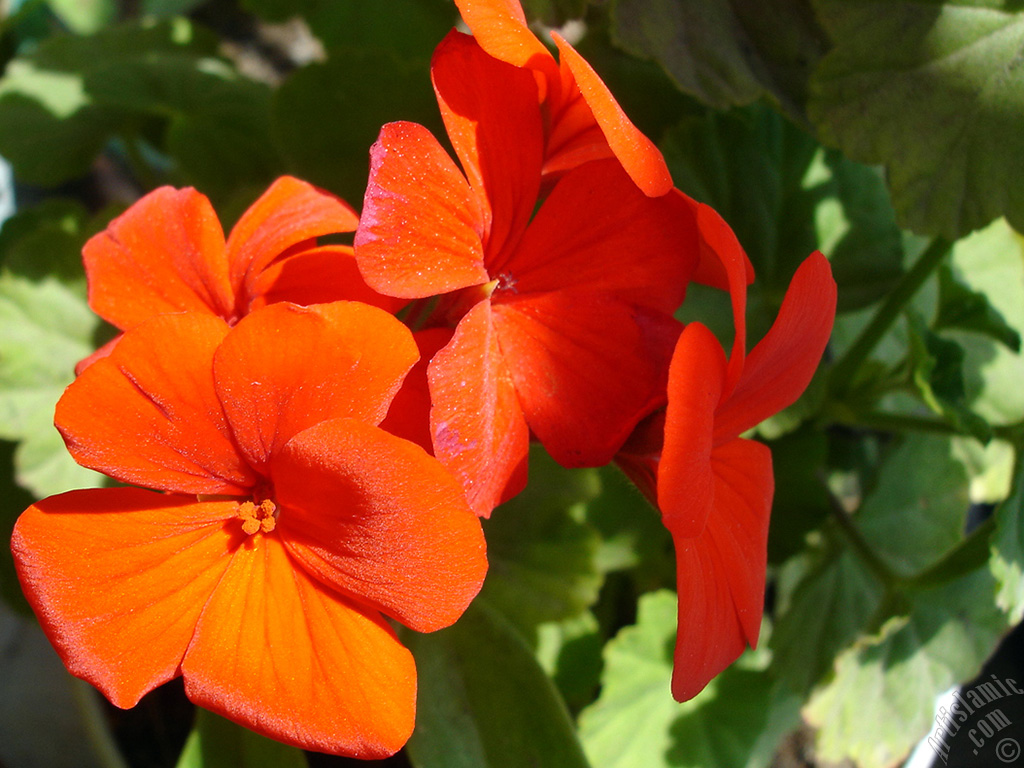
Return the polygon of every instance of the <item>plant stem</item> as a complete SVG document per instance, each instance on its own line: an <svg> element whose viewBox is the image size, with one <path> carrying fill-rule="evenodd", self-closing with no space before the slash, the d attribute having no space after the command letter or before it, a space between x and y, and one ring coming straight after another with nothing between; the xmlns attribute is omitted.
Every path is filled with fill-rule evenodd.
<svg viewBox="0 0 1024 768"><path fill-rule="evenodd" d="M867 568L884 586L887 591L893 591L899 584L902 578L892 570L875 552L871 546L863 537L848 513L833 498L832 503L832 516L842 533L854 552Z"/></svg>
<svg viewBox="0 0 1024 768"><path fill-rule="evenodd" d="M911 269L907 272L881 305L873 318L830 372L834 392L839 396L849 390L863 361L867 358L903 310L905 306L933 272L952 248L952 242L937 237L924 251Z"/></svg>
<svg viewBox="0 0 1024 768"><path fill-rule="evenodd" d="M96 698L97 694L89 684L76 678L71 678L70 685L73 700L80 715L82 724L94 754L103 768L129 768L115 743L106 724Z"/></svg>

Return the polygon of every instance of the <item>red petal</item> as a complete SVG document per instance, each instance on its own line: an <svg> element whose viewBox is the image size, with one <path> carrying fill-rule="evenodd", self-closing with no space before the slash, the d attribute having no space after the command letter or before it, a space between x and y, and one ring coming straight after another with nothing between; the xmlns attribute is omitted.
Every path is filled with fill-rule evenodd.
<svg viewBox="0 0 1024 768"><path fill-rule="evenodd" d="M299 243L322 235L355 231L359 218L344 200L293 177L283 176L275 181L267 190L244 214L232 230L227 242L227 250L233 286L239 291L247 275L258 273L286 250Z"/></svg>
<svg viewBox="0 0 1024 768"><path fill-rule="evenodd" d="M455 0L462 18L482 47L488 54L500 60L519 67L529 67L550 72L554 70L555 63L549 51L529 29L521 6L517 0Z"/></svg>
<svg viewBox="0 0 1024 768"><path fill-rule="evenodd" d="M732 438L792 404L801 395L813 376L830 336L836 309L836 285L828 262L822 254L815 252L798 268L786 293L778 316L772 327L747 358L740 380L728 400L724 402L716 418L716 442Z"/></svg>
<svg viewBox="0 0 1024 768"><path fill-rule="evenodd" d="M187 311L208 312L228 319L234 310L234 296L229 279L223 232L215 213L207 198L194 190L163 187L148 194L111 222L107 229L91 238L82 250L89 286L89 303L95 312L122 330L130 328L157 314Z"/></svg>
<svg viewBox="0 0 1024 768"><path fill-rule="evenodd" d="M429 418L431 404L427 374L428 365L438 351L450 342L454 331L446 328L432 328L413 333L420 355L420 359L406 377L401 388L393 400L387 416L380 424L381 428L399 437L412 441L432 455L433 448Z"/></svg>
<svg viewBox="0 0 1024 768"><path fill-rule="evenodd" d="M697 218L701 241L701 262L717 259L725 272L733 310L735 333L722 398L726 399L736 385L743 370L746 350L746 323L745 319L749 262L733 231L715 210L704 204L699 204Z"/></svg>
<svg viewBox="0 0 1024 768"><path fill-rule="evenodd" d="M563 291L525 296L493 305L494 321L502 353L530 428L556 461L566 466L598 466L608 463L639 421L663 397L668 364L679 324L669 316L638 307L598 291Z"/></svg>
<svg viewBox="0 0 1024 768"><path fill-rule="evenodd" d="M494 507L517 493L525 484L529 434L517 396L499 347L489 303L482 300L459 323L451 342L436 355L428 367L428 378L433 406L430 417L435 456L463 485L471 506L478 515L488 518Z"/></svg>
<svg viewBox="0 0 1024 768"><path fill-rule="evenodd" d="M474 38L452 31L436 49L432 62L432 78L447 131L472 187L485 209L485 250L488 264L502 260L502 252L515 246L531 217L538 197L544 140L536 83L532 73L500 61L484 52Z"/></svg>
<svg viewBox="0 0 1024 768"><path fill-rule="evenodd" d="M285 301L306 305L342 300L357 301L376 306L394 315L406 301L377 293L367 286L358 269L351 246L323 246L305 250L275 262L255 276L247 293L251 298L249 312L270 304Z"/></svg>
<svg viewBox="0 0 1024 768"><path fill-rule="evenodd" d="M752 441L738 439L716 448L711 461L714 469L714 508L701 535L689 539L673 533L677 559L678 625L672 685L673 696L681 702L698 694L710 680L735 660L748 644L756 646L763 609L766 571L768 525L773 486L770 450L765 446Z"/></svg>
<svg viewBox="0 0 1024 768"><path fill-rule="evenodd" d="M697 261L697 234L693 210L675 195L652 199L643 195L614 161L591 162L568 173L556 186L529 227L518 249L504 265L495 265L492 274L502 273L503 283L511 293L556 291L567 287L599 291L672 314L682 302L688 278Z"/></svg>
<svg viewBox="0 0 1024 768"><path fill-rule="evenodd" d="M276 534L257 534L237 550L204 610L182 665L186 693L193 702L271 738L306 749L365 758L382 758L399 750L413 730L416 684L414 661L381 616L356 607L306 575L288 555Z"/></svg>
<svg viewBox="0 0 1024 768"><path fill-rule="evenodd" d="M583 57L578 54L557 32L551 32L559 51L560 62L571 70L581 94L591 110L611 149L630 177L645 194L651 197L658 197L666 194L674 187L671 175L660 151L628 118L600 77Z"/></svg>
<svg viewBox="0 0 1024 768"><path fill-rule="evenodd" d="M113 351L123 334L118 334L112 339L101 346L88 356L79 361L75 367L75 375L78 376L87 368L95 362L109 356Z"/></svg>
<svg viewBox="0 0 1024 768"><path fill-rule="evenodd" d="M488 282L482 242L485 230L485 221L480 202L457 167L426 128L413 123L401 122L386 124L370 151L370 171L361 221L354 240L356 261L368 285L379 293L406 298L422 298Z"/></svg>
<svg viewBox="0 0 1024 768"><path fill-rule="evenodd" d="M460 485L439 463L414 444L352 419L332 419L297 434L271 463L277 503L282 507L278 529L287 549L312 574L354 600L383 613L418 631L433 631L454 623L479 591L488 566L481 524L468 505Z"/></svg>
<svg viewBox="0 0 1024 768"><path fill-rule="evenodd" d="M259 469L297 433L328 418L349 417L377 425L385 416L391 401L418 355L412 335L396 318L377 308L354 302L337 302L304 308L290 303L273 304L246 316L232 329L217 351L213 365L216 389L242 454Z"/></svg>
<svg viewBox="0 0 1024 768"><path fill-rule="evenodd" d="M206 313L160 315L124 334L109 356L92 363L67 389L56 407L55 422L76 462L125 482L163 490L200 494L243 494L256 478L238 452L213 385L212 363L215 351L229 330L226 322Z"/></svg>
<svg viewBox="0 0 1024 768"><path fill-rule="evenodd" d="M703 531L714 502L714 480L711 467L715 410L719 401L726 371L726 361L720 344L707 328L697 322L689 324L679 338L672 358L668 381L668 405L666 411L664 441L658 471L657 495L664 522L673 535L686 538L697 536Z"/></svg>
<svg viewBox="0 0 1024 768"><path fill-rule="evenodd" d="M228 501L197 503L185 496L160 494L135 488L76 490L40 501L26 511L17 522L11 543L22 587L42 625L70 672L98 687L117 707L133 707L145 693L180 674L179 667L204 605L229 564L232 535L222 521L234 515L238 504Z"/></svg>

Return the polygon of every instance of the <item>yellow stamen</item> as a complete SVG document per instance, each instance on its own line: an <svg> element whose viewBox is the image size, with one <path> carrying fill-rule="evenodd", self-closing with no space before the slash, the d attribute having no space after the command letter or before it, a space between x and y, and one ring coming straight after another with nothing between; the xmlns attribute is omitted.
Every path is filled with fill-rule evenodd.
<svg viewBox="0 0 1024 768"><path fill-rule="evenodd" d="M251 501L240 502L236 517L242 521L242 531L248 535L252 535L258 532L271 533L276 527L276 519L275 515L277 508L274 502L269 499L264 499L258 505Z"/></svg>

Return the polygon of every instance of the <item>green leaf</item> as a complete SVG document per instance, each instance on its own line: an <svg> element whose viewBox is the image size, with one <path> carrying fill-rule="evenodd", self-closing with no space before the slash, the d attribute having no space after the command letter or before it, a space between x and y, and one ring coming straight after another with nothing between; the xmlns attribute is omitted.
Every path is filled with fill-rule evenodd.
<svg viewBox="0 0 1024 768"><path fill-rule="evenodd" d="M926 404L936 413L944 417L956 429L972 436L984 443L991 439L991 429L985 421L970 410L967 404L963 373L965 351L957 342L945 339L930 330L917 312L908 308L907 313L910 344L909 357L911 372L911 382Z"/></svg>
<svg viewBox="0 0 1024 768"><path fill-rule="evenodd" d="M1024 227L1024 191L1019 182L1024 165L1024 151L1019 126L1024 109L1024 85L1018 57L1024 42L1024 20L1017 3L1000 0L954 0L950 2L816 0L818 16L836 46L819 64L813 78L808 111L825 141L859 162L884 165L901 224L918 232L954 240L1004 214L1019 228Z"/></svg>
<svg viewBox="0 0 1024 768"><path fill-rule="evenodd" d="M837 657L834 680L814 694L804 710L805 718L819 729L816 739L818 756L827 761L851 760L864 768L885 768L898 762L933 728L933 702L938 694L975 675L1006 629L1006 620L990 601L994 582L987 570L983 569L943 587L914 595L910 615L889 620L877 635L866 638Z"/></svg>
<svg viewBox="0 0 1024 768"><path fill-rule="evenodd" d="M972 290L982 293L995 310L999 312L1014 331L1024 334L1024 303L1020 298L1020 285L1024 284L1024 254L1021 237L1003 221L999 221L955 244L952 256L952 263L959 280ZM958 341L965 349L965 384L972 410L993 424L1010 424L1024 419L1024 356L987 337L950 330L945 335Z"/></svg>
<svg viewBox="0 0 1024 768"><path fill-rule="evenodd" d="M389 0L388 13L381 13L378 7L359 0L308 0L304 14L313 32L322 42L332 57L343 49L352 50L359 49L390 53L403 59L428 63L435 47L456 24L458 12L452 3L441 0Z"/></svg>
<svg viewBox="0 0 1024 768"><path fill-rule="evenodd" d="M1008 614L1010 621L1015 624L1024 619L1024 461L1018 460L1013 492L995 511L996 529L993 537L990 567L998 586L996 604Z"/></svg>
<svg viewBox="0 0 1024 768"><path fill-rule="evenodd" d="M697 199L714 207L732 226L754 265L757 281L751 286L748 316L755 341L774 320L791 277L801 262L814 250L820 250L830 259L839 288L839 311L846 312L867 305L884 295L902 275L903 243L885 189L876 171L852 162L819 146L814 139L763 106L683 120L660 144L678 187ZM688 296L683 310L695 297Z"/></svg>
<svg viewBox="0 0 1024 768"><path fill-rule="evenodd" d="M18 516L34 502L33 497L15 483L13 472L15 445L7 441L0 441L0 541L9 542ZM0 549L0 601L26 616L32 616L32 611L21 590L16 573L12 554L9 546L5 546Z"/></svg>
<svg viewBox="0 0 1024 768"><path fill-rule="evenodd" d="M970 289L957 280L951 267L942 264L939 270L939 304L933 328L937 330L953 328L975 332L989 336L1014 351L1019 353L1021 349L1021 334L1008 324L1000 312L994 308L984 294Z"/></svg>
<svg viewBox="0 0 1024 768"><path fill-rule="evenodd" d="M587 764L567 712L554 687L521 637L500 614L478 598L454 626L431 634L403 633L403 638L415 655L419 677L416 728L406 748L416 768L586 768Z"/></svg>
<svg viewBox="0 0 1024 768"><path fill-rule="evenodd" d="M277 742L257 734L203 709L197 707L195 723L176 766L180 768L304 768L308 765L305 756L300 749Z"/></svg>
<svg viewBox="0 0 1024 768"><path fill-rule="evenodd" d="M272 111L273 128L292 171L301 177L332 191L360 207L368 175L369 151L384 123L397 120L410 120L430 127L436 136L444 136L426 63L400 61L389 54L371 51L338 51L326 63L310 65L293 73L275 94Z"/></svg>
<svg viewBox="0 0 1024 768"><path fill-rule="evenodd" d="M206 0L142 0L141 5L141 12L143 16L149 16L159 18L168 18L186 14L201 4Z"/></svg>
<svg viewBox="0 0 1024 768"><path fill-rule="evenodd" d="M72 32L83 35L87 35L98 31L115 20L119 9L116 0L47 0L47 3L53 11Z"/></svg>
<svg viewBox="0 0 1024 768"><path fill-rule="evenodd" d="M74 365L94 350L93 335L99 323L85 302L85 285L80 256L81 247L92 226L83 208L76 203L54 199L16 214L0 229L0 440L21 441L13 458L18 483L40 497L74 488L96 486L101 476L78 466L69 456L53 424L54 406L65 388L74 378Z"/></svg>
<svg viewBox="0 0 1024 768"><path fill-rule="evenodd" d="M588 0L523 0L523 7L529 19L536 19L546 25L555 27L560 26L570 20L582 18L586 10Z"/></svg>
<svg viewBox="0 0 1024 768"><path fill-rule="evenodd" d="M750 103L768 94L793 116L802 116L809 73L824 49L825 40L807 0L617 0L613 6L613 37L618 44L636 56L654 59L671 75L681 89L717 109Z"/></svg>
<svg viewBox="0 0 1024 768"><path fill-rule="evenodd" d="M769 563L780 563L804 548L806 535L822 523L830 510L827 491L821 480L825 473L827 443L824 433L818 429L805 428L770 443L774 474L781 481L776 484L772 506L768 545Z"/></svg>
<svg viewBox="0 0 1024 768"><path fill-rule="evenodd" d="M664 766L695 768L720 768L768 766L779 739L798 722L798 699L778 689L764 670L744 663L751 654L718 676L703 692L690 701L679 705L671 696L670 685L676 624L676 594L665 590L641 596L636 625L624 628L606 647L601 696L580 715L580 735L591 762L604 768L657 768Z"/></svg>
<svg viewBox="0 0 1024 768"><path fill-rule="evenodd" d="M557 465L542 449L531 450L529 484L523 492L494 511L490 519L483 521L488 547L489 572L481 596L511 620L526 638L532 639L539 624L578 616L595 602L603 579L595 563L599 542L597 533L582 518L584 505L600 493L600 482L595 470L568 470Z"/></svg>

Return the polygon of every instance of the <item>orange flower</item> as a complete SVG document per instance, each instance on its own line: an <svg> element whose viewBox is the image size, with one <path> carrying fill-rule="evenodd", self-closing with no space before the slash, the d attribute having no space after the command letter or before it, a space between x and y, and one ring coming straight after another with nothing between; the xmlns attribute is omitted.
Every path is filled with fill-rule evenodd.
<svg viewBox="0 0 1024 768"><path fill-rule="evenodd" d="M209 199L192 188L161 187L140 199L84 245L83 255L89 288L89 302L92 310L123 332L160 313L191 311L212 313L232 324L249 312L276 301L291 301L302 305L339 300L357 300L394 311L404 303L378 294L367 287L360 276L349 245L317 245L316 237L354 231L359 221L353 209L342 200L299 179L287 176L279 178L243 215L226 239ZM109 353L112 343L81 363L79 372L94 360Z"/></svg>
<svg viewBox="0 0 1024 768"><path fill-rule="evenodd" d="M127 332L109 356L94 363L68 388L57 406L56 423L76 461L121 481L164 491L122 488L73 491L36 503L19 518L12 542L20 580L41 624L71 672L95 685L117 706L132 707L147 691L181 674L192 701L268 736L303 748L364 757L382 757L401 748L413 728L416 688L415 664L384 617L425 632L453 623L479 590L487 567L482 531L457 482L424 450L377 427L417 354L410 332L386 312L358 303L340 302L306 308L282 302L250 314L233 327L209 313L163 314Z"/></svg>
<svg viewBox="0 0 1024 768"><path fill-rule="evenodd" d="M661 152L628 118L600 77L583 57L557 32L550 33L561 56L557 62L541 41L530 31L519 0L456 0L461 16L482 48L490 55L504 62L534 71L541 88L541 101L547 113L547 121L544 173L551 174L563 172L594 159L616 157L637 186L648 196L657 197L671 191L673 183Z"/></svg>
<svg viewBox="0 0 1024 768"><path fill-rule="evenodd" d="M676 345L669 371L666 410L652 416L635 433L617 461L661 511L664 524L670 530L676 550L679 613L672 690L678 701L692 698L758 638L764 602L768 528L774 486L770 448L740 435L794 402L808 385L829 339L835 313L836 288L827 259L815 251L796 272L772 328L747 357L745 324L747 260L733 232L711 208L701 205L697 220L705 242L715 250L730 284L736 330L732 352L728 361L717 339L699 322L686 326Z"/></svg>

